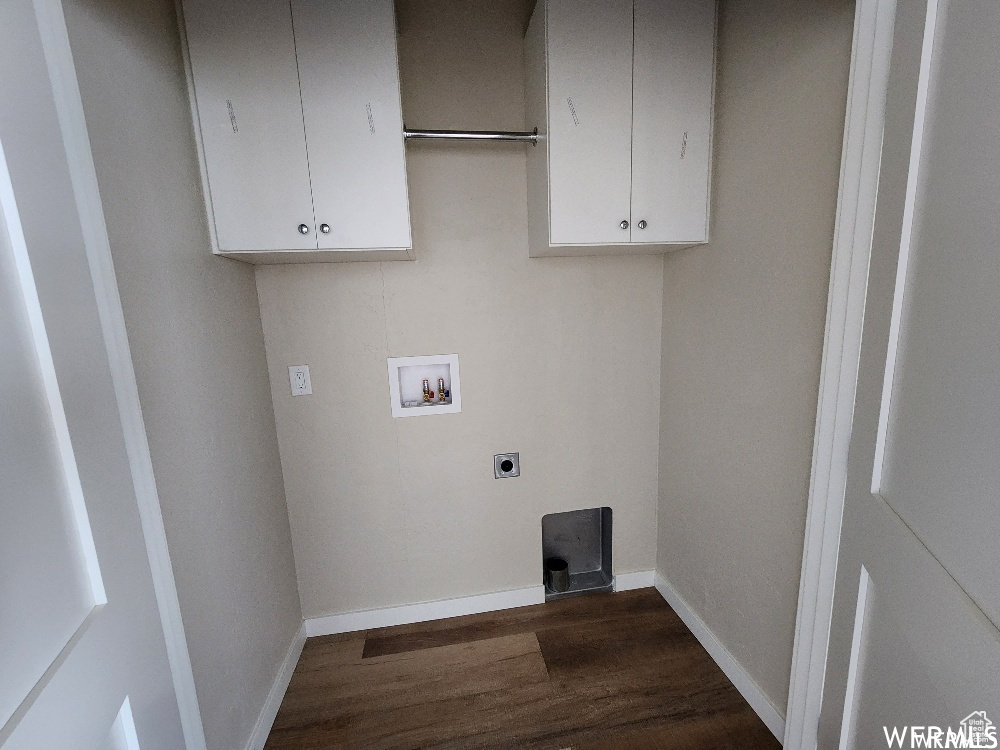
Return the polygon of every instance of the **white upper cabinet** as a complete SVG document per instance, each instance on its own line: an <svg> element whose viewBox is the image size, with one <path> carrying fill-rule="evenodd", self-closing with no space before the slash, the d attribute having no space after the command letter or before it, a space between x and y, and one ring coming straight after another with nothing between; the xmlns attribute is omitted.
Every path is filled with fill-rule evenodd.
<svg viewBox="0 0 1000 750"><path fill-rule="evenodd" d="M198 132L217 253L253 262L404 259L412 257L406 181L393 0L182 0Z"/></svg>
<svg viewBox="0 0 1000 750"><path fill-rule="evenodd" d="M653 252L707 242L715 52L716 9L714 0L538 0L525 41L527 125L539 127L539 145L528 154L529 235L531 256Z"/></svg>

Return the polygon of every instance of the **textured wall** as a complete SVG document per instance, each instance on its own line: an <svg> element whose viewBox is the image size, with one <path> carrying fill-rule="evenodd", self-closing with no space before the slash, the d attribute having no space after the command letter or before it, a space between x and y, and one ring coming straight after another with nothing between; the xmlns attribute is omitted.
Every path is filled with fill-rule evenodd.
<svg viewBox="0 0 1000 750"><path fill-rule="evenodd" d="M615 572L652 569L655 558L662 262L660 257L527 259L524 145L409 144L408 173L416 262L334 264L259 268L257 278L303 609L308 617L531 586L541 582L541 516L549 512L608 505L614 508ZM413 128L519 129L524 128L522 56L526 3L411 0L400 4L400 50L404 119ZM459 353L464 404L462 414L392 419L389 407L386 356ZM502 482L493 479L492 454L519 450L523 476ZM310 364L314 396L291 398L286 366Z"/></svg>
<svg viewBox="0 0 1000 750"><path fill-rule="evenodd" d="M67 0L66 11L107 222L161 504L208 743L211 750L229 750L244 746L301 619L252 267L211 255L173 0Z"/></svg>
<svg viewBox="0 0 1000 750"><path fill-rule="evenodd" d="M853 2L818 0L792 4L775 0L725 0L721 2L715 138L712 235L709 247L686 250L665 257L664 272L658 569L756 680L782 714L788 687L806 507L853 26Z"/></svg>

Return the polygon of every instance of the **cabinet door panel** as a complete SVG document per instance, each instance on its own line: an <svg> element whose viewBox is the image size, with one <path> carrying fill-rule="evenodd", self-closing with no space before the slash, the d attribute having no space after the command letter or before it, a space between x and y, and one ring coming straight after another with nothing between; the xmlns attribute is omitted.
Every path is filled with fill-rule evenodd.
<svg viewBox="0 0 1000 750"><path fill-rule="evenodd" d="M184 0L183 9L203 147L219 249L223 251L256 250L316 249L316 241L290 9L287 3L262 0ZM307 235L297 231L300 224L308 226Z"/></svg>
<svg viewBox="0 0 1000 750"><path fill-rule="evenodd" d="M714 69L714 48L716 9L714 0L635 0L635 48L632 190L633 241L647 243L694 242L707 240ZM647 227L641 230L636 227L643 219Z"/></svg>
<svg viewBox="0 0 1000 750"><path fill-rule="evenodd" d="M393 6L391 0L293 0L292 4L317 225L328 225L331 232L319 234L320 249L406 248L411 246Z"/></svg>
<svg viewBox="0 0 1000 750"><path fill-rule="evenodd" d="M606 244L629 243L630 231L619 227L621 221L630 219L632 85L632 37L633 13L631 0L549 0L547 26L551 244Z"/></svg>

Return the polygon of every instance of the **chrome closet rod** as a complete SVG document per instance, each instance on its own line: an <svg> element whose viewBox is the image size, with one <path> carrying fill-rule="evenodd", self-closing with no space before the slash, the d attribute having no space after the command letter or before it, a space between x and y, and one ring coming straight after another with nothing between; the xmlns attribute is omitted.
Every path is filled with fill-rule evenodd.
<svg viewBox="0 0 1000 750"><path fill-rule="evenodd" d="M537 144L537 128L530 132L514 131L466 131L444 130L419 130L409 129L404 127L403 133L406 140L425 139L459 140L480 141L500 141L525 142L533 145Z"/></svg>

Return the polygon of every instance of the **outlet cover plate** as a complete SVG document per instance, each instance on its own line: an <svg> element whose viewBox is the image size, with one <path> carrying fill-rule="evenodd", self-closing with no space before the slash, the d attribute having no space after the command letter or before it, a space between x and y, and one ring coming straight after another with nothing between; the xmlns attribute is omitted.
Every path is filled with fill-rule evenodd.
<svg viewBox="0 0 1000 750"><path fill-rule="evenodd" d="M310 374L308 365L294 365L288 367L291 395L294 396L311 395L312 393Z"/></svg>
<svg viewBox="0 0 1000 750"><path fill-rule="evenodd" d="M511 478L520 476L519 459L519 454L515 452L494 455L494 460L495 478Z"/></svg>

